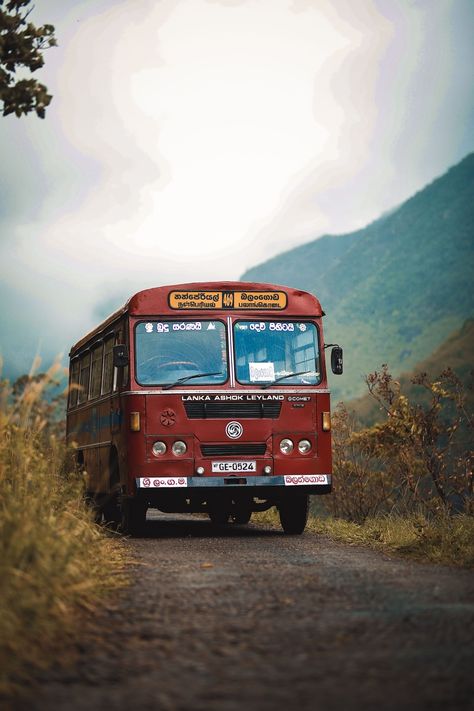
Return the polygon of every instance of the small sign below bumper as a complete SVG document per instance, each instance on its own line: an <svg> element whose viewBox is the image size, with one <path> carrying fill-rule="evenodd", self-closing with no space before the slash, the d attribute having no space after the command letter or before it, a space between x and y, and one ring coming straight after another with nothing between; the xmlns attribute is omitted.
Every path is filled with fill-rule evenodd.
<svg viewBox="0 0 474 711"><path fill-rule="evenodd" d="M302 475L298 474L279 476L215 477L176 477L172 476L158 477L137 477L135 481L138 489L181 488L195 488L233 486L259 487L278 486L282 487L289 486L326 486L331 484L331 475L325 474Z"/></svg>
<svg viewBox="0 0 474 711"><path fill-rule="evenodd" d="M179 488L188 486L188 479L185 477L151 477L135 478L137 488Z"/></svg>
<svg viewBox="0 0 474 711"><path fill-rule="evenodd" d="M328 474L315 474L313 475L285 475L284 478L286 486L305 485L327 485L330 483Z"/></svg>

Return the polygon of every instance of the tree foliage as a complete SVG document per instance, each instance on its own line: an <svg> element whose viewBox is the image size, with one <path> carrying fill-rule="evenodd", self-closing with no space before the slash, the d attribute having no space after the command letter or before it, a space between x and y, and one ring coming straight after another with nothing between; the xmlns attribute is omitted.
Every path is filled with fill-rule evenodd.
<svg viewBox="0 0 474 711"><path fill-rule="evenodd" d="M52 97L47 91L47 87L29 75L44 66L43 51L57 44L54 35L54 26L47 24L37 27L29 21L29 16L34 8L31 4L32 0L0 0L0 101L3 105L3 116L15 113L18 118L33 111L40 117L44 119L46 107L50 104ZM17 72L26 76L17 77Z"/></svg>

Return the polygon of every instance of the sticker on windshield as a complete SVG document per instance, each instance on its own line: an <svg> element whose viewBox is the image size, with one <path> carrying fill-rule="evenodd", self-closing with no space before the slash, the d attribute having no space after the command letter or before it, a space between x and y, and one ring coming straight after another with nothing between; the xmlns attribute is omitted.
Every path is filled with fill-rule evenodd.
<svg viewBox="0 0 474 711"><path fill-rule="evenodd" d="M251 382L271 382L275 380L275 371L273 362L257 363L249 362L249 373Z"/></svg>

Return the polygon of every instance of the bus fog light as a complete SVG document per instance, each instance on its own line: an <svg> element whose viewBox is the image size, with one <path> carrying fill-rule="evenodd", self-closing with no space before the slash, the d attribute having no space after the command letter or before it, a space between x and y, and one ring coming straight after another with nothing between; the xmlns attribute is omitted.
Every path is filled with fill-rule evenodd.
<svg viewBox="0 0 474 711"><path fill-rule="evenodd" d="M185 442L181 441L177 441L173 443L172 447L172 451L175 456L180 456L186 453L187 449Z"/></svg>
<svg viewBox="0 0 474 711"><path fill-rule="evenodd" d="M204 467L200 466L196 468L196 473L201 476L202 475L203 475L205 471Z"/></svg>
<svg viewBox="0 0 474 711"><path fill-rule="evenodd" d="M267 474L271 474L272 470L272 467L268 465L264 467L264 473Z"/></svg>
<svg viewBox="0 0 474 711"><path fill-rule="evenodd" d="M291 454L292 450L293 452L294 445L291 439L286 438L280 441L280 451L284 454L286 455Z"/></svg>
<svg viewBox="0 0 474 711"><path fill-rule="evenodd" d="M152 451L155 456L160 456L164 454L166 452L167 448L165 443L161 441L158 441L154 443L152 447Z"/></svg>
<svg viewBox="0 0 474 711"><path fill-rule="evenodd" d="M308 453L311 449L311 442L308 440L304 439L300 441L298 445L298 449L300 453L304 454Z"/></svg>

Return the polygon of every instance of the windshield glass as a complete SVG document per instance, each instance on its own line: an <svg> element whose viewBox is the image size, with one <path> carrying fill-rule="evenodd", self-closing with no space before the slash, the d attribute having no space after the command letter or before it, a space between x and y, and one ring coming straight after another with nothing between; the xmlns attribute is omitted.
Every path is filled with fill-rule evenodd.
<svg viewBox="0 0 474 711"><path fill-rule="evenodd" d="M136 380L143 385L162 385L175 383L179 380L188 381L190 386L197 386L205 384L218 384L227 381L227 363L226 328L223 322L210 320L200 321L150 321L138 323L135 330L136 350Z"/></svg>
<svg viewBox="0 0 474 711"><path fill-rule="evenodd" d="M239 321L234 324L234 333L237 380L243 384L271 383L281 378L281 385L314 385L321 381L317 327L313 323L296 321Z"/></svg>

